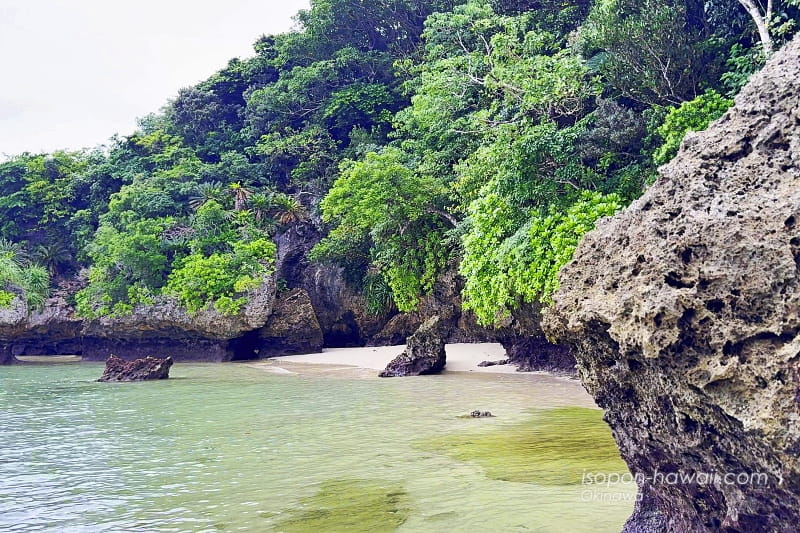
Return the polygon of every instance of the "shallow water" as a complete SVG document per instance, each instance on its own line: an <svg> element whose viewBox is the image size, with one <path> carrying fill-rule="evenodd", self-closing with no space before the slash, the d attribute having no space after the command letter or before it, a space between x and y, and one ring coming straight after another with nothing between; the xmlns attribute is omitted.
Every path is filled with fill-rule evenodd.
<svg viewBox="0 0 800 533"><path fill-rule="evenodd" d="M359 531L421 531L618 532L632 508L633 486L597 487L546 476L507 481L493 471L481 456L461 456L428 444L444 438L480 443L510 430L510 438L545 409L563 406L591 406L591 401L575 381L527 374L498 375L454 373L418 378L380 380L351 372L280 365L302 373L274 372L275 368L240 364L174 366L169 381L123 384L95 383L103 368L96 364L30 365L0 368L0 531ZM567 435L576 431L566 416L562 424L549 422L547 431ZM475 409L492 411L496 418L476 419L458 418ZM516 453L539 453L534 449L512 446ZM598 471L608 467L608 461L597 460Z"/></svg>

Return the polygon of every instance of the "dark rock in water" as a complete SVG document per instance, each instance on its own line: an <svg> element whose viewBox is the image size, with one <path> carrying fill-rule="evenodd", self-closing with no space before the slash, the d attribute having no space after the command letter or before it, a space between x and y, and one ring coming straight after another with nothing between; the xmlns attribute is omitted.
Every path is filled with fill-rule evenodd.
<svg viewBox="0 0 800 533"><path fill-rule="evenodd" d="M387 365L386 369L379 374L380 377L400 377L440 373L446 363L445 345L447 332L443 330L438 316L434 316L421 325L415 334L408 338L406 350L398 356Z"/></svg>
<svg viewBox="0 0 800 533"><path fill-rule="evenodd" d="M561 344L551 344L543 336L512 336L502 340L501 342L509 358L508 361L518 366L517 370L522 372L543 371L574 376L576 372L575 368L576 362L568 346Z"/></svg>
<svg viewBox="0 0 800 533"><path fill-rule="evenodd" d="M800 406L796 400L800 369L800 39L795 39L771 58L736 98L736 105L706 131L687 136L677 157L660 170L661 177L638 201L588 234L560 275L560 289L544 322L551 336L572 346L583 383L601 407L632 473L639 477L641 501L626 527L625 532L738 533L799 531L800 509Z"/></svg>
<svg viewBox="0 0 800 533"><path fill-rule="evenodd" d="M510 364L511 361L508 359L501 359L503 360L489 361L483 361L481 362L476 366L481 367L489 367L494 366L505 365Z"/></svg>
<svg viewBox="0 0 800 533"><path fill-rule="evenodd" d="M148 357L128 362L112 354L107 360L105 370L102 376L97 380L103 382L138 381L168 379L170 368L174 361L169 357L164 359Z"/></svg>
<svg viewBox="0 0 800 533"><path fill-rule="evenodd" d="M7 344L0 344L0 366L7 365L15 364L19 362L14 355L12 351L12 346Z"/></svg>
<svg viewBox="0 0 800 533"><path fill-rule="evenodd" d="M275 309L264 327L258 331L258 352L260 357L264 357L303 354L321 352L323 345L323 333L318 321L308 293L302 289L293 289L279 296L276 302Z"/></svg>

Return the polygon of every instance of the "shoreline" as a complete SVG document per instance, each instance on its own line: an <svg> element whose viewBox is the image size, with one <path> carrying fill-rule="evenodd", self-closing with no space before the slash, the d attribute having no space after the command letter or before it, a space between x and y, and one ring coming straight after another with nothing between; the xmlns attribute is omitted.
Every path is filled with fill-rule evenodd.
<svg viewBox="0 0 800 533"><path fill-rule="evenodd" d="M251 363L257 367L265 367L276 373L290 372L281 365L304 367L315 367L325 370L347 369L378 372L384 369L388 363L405 349L405 345L396 345L392 346L341 348L325 349L319 353L274 357ZM500 343L457 343L446 345L447 361L443 373L458 372L500 374L517 374L517 367L513 364L498 365L480 368L478 364L483 361L495 361L507 358L505 350Z"/></svg>
<svg viewBox="0 0 800 533"><path fill-rule="evenodd" d="M344 372L364 376L375 376L405 349L406 345L339 348L328 348L316 353L271 357L262 359L237 361L235 363L243 364L272 373L281 374ZM477 365L484 361L495 361L507 359L506 351L500 343L452 343L446 345L446 353L447 363L441 374L456 373L470 374L519 375L544 375L574 381L575 377L547 371L534 371L518 372L515 363L482 367ZM28 365L49 364L102 363L102 361L87 360L75 355L27 355L18 357L18 363ZM209 361L179 361L175 364L201 364Z"/></svg>

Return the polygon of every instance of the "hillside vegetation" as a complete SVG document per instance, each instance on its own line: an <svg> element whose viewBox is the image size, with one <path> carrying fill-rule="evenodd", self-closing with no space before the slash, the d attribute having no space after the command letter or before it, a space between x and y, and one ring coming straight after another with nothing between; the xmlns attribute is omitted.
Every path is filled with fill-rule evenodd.
<svg viewBox="0 0 800 533"><path fill-rule="evenodd" d="M556 273L598 218L610 215L637 197L654 178L656 166L671 159L686 131L703 129L732 104L732 96L763 63L764 54L793 35L798 11L794 0L776 4L768 20L769 48L753 19L739 3L611 0L560 2L545 0L313 0L311 10L299 13L297 32L258 38L251 58L235 59L205 81L183 90L160 111L142 119L136 133L112 139L108 147L71 153L21 154L0 165L1 305L9 306L16 292L26 293L32 306L41 305L49 271L51 283L82 276L87 284L74 298L80 315L123 314L170 294L192 312L209 305L231 315L238 312L250 291L274 268L276 230L299 224L316 224L326 235L311 253L312 260L341 264L349 281L364 291L374 309L411 310L455 258L465 279L464 304L485 324L494 323L523 302L547 301L556 287Z"/></svg>

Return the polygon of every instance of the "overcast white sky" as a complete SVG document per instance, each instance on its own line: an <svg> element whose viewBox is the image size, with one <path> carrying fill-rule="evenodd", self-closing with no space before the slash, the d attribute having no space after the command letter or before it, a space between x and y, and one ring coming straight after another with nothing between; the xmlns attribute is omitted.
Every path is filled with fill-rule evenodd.
<svg viewBox="0 0 800 533"><path fill-rule="evenodd" d="M252 44L260 35L285 32L295 26L291 19L298 10L308 8L308 0L0 0L0 161L3 155L91 147L104 143L115 133L126 135L134 132L137 118L158 110L183 87L192 85L225 66L230 58L253 56Z"/></svg>

